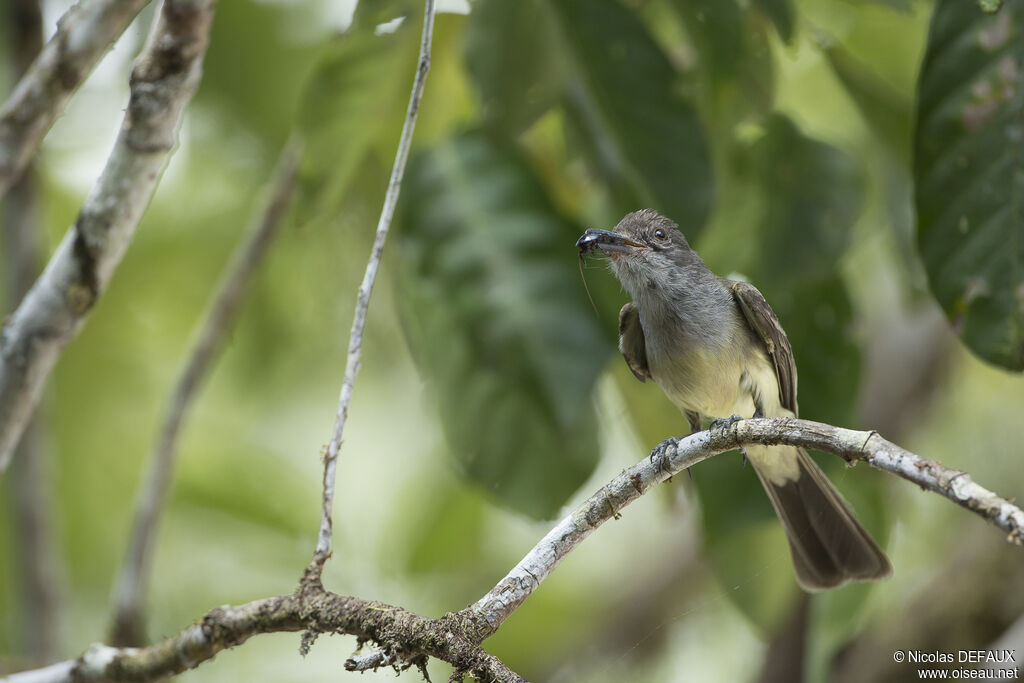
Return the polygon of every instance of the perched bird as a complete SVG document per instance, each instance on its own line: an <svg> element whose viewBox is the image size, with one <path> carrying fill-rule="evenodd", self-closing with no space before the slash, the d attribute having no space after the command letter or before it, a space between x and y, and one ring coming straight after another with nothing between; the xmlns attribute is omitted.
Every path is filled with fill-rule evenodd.
<svg viewBox="0 0 1024 683"><path fill-rule="evenodd" d="M692 431L700 431L702 418L797 416L797 374L790 342L771 308L754 285L715 276L691 247L675 223L650 208L627 214L612 232L590 228L576 242L581 256L597 252L609 257L611 269L633 299L619 313L620 350L630 370L641 382L651 378L686 416ZM804 449L790 446L748 446L745 450L785 528L798 581L805 590L816 591L840 586L848 581L880 579L892 574L888 558L853 515L848 505Z"/></svg>

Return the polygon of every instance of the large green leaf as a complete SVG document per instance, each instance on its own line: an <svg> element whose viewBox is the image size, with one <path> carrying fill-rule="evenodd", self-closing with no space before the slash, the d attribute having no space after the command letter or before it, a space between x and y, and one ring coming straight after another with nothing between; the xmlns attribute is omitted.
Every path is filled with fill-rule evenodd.
<svg viewBox="0 0 1024 683"><path fill-rule="evenodd" d="M1022 30L1024 11L1019 4L1008 4L996 15L983 14L973 3L945 0L937 2L919 82L914 157L915 196L918 219L918 244L932 291L966 345L984 360L1018 372L1024 368L1024 119L1024 34Z"/></svg>
<svg viewBox="0 0 1024 683"><path fill-rule="evenodd" d="M707 145L696 113L681 91L682 79L638 17L615 0L548 0L557 18L561 36L570 53L570 79L567 94L576 109L567 119L570 124L587 127L582 138L592 147L589 157L608 181L627 187L612 189L626 210L633 210L642 205L651 206L672 217L693 234L700 230L707 216L714 192Z"/></svg>
<svg viewBox="0 0 1024 683"><path fill-rule="evenodd" d="M478 93L485 123L508 136L514 136L526 128L557 101L565 76L564 54L558 44L548 9L541 0L477 0L469 19L464 45L466 65Z"/></svg>
<svg viewBox="0 0 1024 683"><path fill-rule="evenodd" d="M611 339L600 330L580 285L572 246L581 229L559 217L526 163L511 149L499 149L482 133L468 133L413 158L403 191L401 267L403 317L417 363L431 385L450 447L466 474L507 505L536 517L551 517L592 471L598 456L594 413L589 396L612 348Z"/></svg>

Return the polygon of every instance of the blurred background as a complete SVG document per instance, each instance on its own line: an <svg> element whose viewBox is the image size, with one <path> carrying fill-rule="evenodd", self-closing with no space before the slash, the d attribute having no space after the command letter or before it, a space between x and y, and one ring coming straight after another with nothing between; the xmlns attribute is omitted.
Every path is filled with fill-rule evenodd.
<svg viewBox="0 0 1024 683"><path fill-rule="evenodd" d="M333 556L323 578L328 589L436 615L462 608L492 587L560 516L667 436L686 434L688 426L655 385L637 383L615 351L616 313L627 297L601 262L582 268L596 307L588 303L573 244L585 227L611 227L629 210L651 206L673 218L714 271L748 278L764 293L789 333L798 365L801 417L867 429L972 476L1007 498L1023 497L1024 228L1021 220L1024 86L1020 4L989 15L967 0L446 0L437 19L433 59L402 198L370 311L362 365L340 458ZM133 499L171 388L230 253L259 206L285 141L294 133L306 141L297 198L250 289L238 324L184 427L170 501L159 534L148 609L150 639L173 635L214 606L292 592L313 549L319 516L322 449L330 437L354 304L408 100L423 18L419 0L231 0L219 4L200 90L187 111L178 147L121 268L52 376L29 444L36 475L7 474L0 486L0 672L76 655L109 632L111 586L127 542ZM484 646L521 674L542 681L906 681L914 671L893 662L893 650L985 649L1011 633L1024 611L1024 561L998 530L974 515L895 477L818 454L817 459L892 557L893 578L808 597L797 591L783 534L752 470L734 453L712 459L631 505L577 549ZM43 260L71 225L114 140L127 98L127 73L155 15L148 6L94 72L47 138L31 175L36 197L26 215L8 195L4 215L31 216ZM297 634L264 635L182 676L187 681L342 679L354 638L321 638L303 660ZM29 40L14 11L24 0L0 0L0 93L10 93ZM44 0L41 31L48 37L70 2ZM5 238L4 270L40 267ZM19 493L37 502L36 527L14 512ZM5 272L7 312L16 305L11 272ZM431 680L446 680L451 668L432 661Z"/></svg>

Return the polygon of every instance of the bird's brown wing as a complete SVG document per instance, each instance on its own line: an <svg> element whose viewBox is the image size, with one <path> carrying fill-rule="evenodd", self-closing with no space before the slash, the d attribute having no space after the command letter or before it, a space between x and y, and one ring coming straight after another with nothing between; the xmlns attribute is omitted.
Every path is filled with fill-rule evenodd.
<svg viewBox="0 0 1024 683"><path fill-rule="evenodd" d="M775 314L763 296L753 285L744 282L729 281L732 293L749 326L762 341L774 365L778 381L781 405L797 415L797 376L793 352L788 339Z"/></svg>
<svg viewBox="0 0 1024 683"><path fill-rule="evenodd" d="M628 302L620 309L618 326L619 334L619 347L628 367L642 383L651 377L647 359L644 333L640 323L639 312L633 302Z"/></svg>

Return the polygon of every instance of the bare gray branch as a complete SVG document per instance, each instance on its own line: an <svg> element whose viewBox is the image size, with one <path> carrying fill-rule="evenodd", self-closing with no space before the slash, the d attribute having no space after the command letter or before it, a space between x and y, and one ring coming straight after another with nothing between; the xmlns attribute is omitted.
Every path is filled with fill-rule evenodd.
<svg viewBox="0 0 1024 683"><path fill-rule="evenodd" d="M0 108L0 198L21 174L46 134L73 94L105 53L149 0L92 0L78 2L59 21L57 31L15 87L9 99Z"/></svg>
<svg viewBox="0 0 1024 683"><path fill-rule="evenodd" d="M51 371L66 344L76 336L91 309L105 289L130 242L153 193L173 147L183 112L198 84L212 20L214 0L167 0L144 49L132 68L131 94L121 130L102 174L86 200L78 218L57 249L46 268L0 333L0 472L4 471L36 405Z"/></svg>

